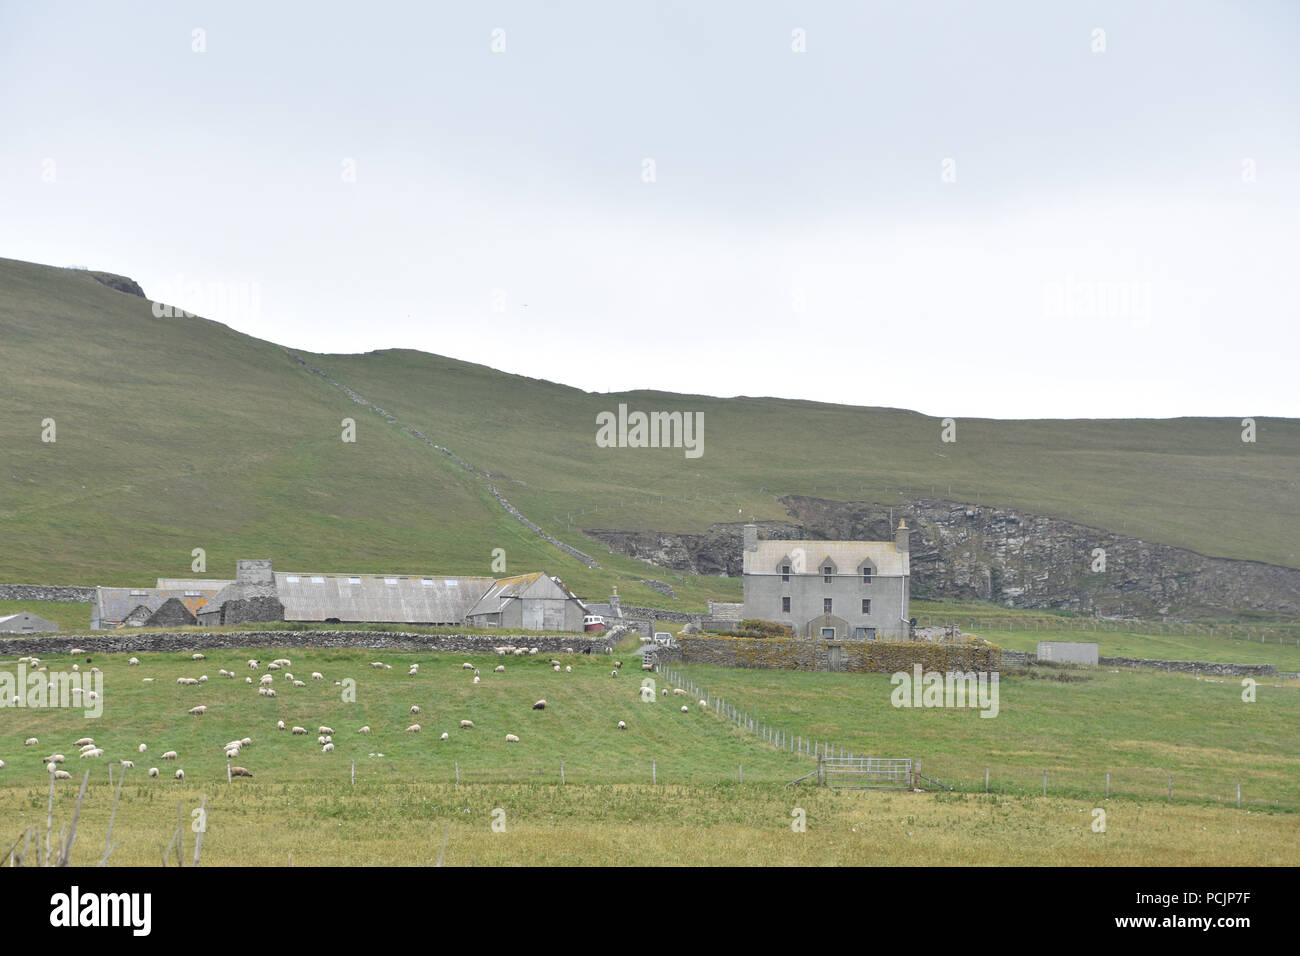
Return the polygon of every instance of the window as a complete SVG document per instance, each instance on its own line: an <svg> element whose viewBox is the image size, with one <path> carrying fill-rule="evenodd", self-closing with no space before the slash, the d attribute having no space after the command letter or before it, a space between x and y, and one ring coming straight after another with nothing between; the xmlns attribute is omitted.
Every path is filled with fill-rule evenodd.
<svg viewBox="0 0 1300 956"><path fill-rule="evenodd" d="M398 579L394 577L385 577L385 585L396 586L398 582Z"/></svg>
<svg viewBox="0 0 1300 956"><path fill-rule="evenodd" d="M325 580L323 576L311 576L311 584L323 584Z"/></svg>
<svg viewBox="0 0 1300 956"><path fill-rule="evenodd" d="M362 579L358 576L350 576L348 579L348 583L351 585L359 585L362 583Z"/></svg>
<svg viewBox="0 0 1300 956"><path fill-rule="evenodd" d="M862 614L871 614L871 609L870 607L871 603L870 599L862 599Z"/></svg>
<svg viewBox="0 0 1300 956"><path fill-rule="evenodd" d="M787 596L782 597L782 611L785 613L790 613L791 609L791 598Z"/></svg>
<svg viewBox="0 0 1300 956"><path fill-rule="evenodd" d="M433 587L435 583L433 579L429 578L422 578L422 587Z"/></svg>
<svg viewBox="0 0 1300 956"><path fill-rule="evenodd" d="M132 596L147 596L147 591L143 590L136 589L131 591L130 594Z"/></svg>
<svg viewBox="0 0 1300 956"><path fill-rule="evenodd" d="M832 583L832 578L834 571L832 567L828 565L823 569L824 577L824 583Z"/></svg>
<svg viewBox="0 0 1300 956"><path fill-rule="evenodd" d="M864 566L862 570L862 575L863 577L862 584L871 584L872 576L872 568Z"/></svg>
<svg viewBox="0 0 1300 956"><path fill-rule="evenodd" d="M787 583L790 579L790 565L782 565L782 581Z"/></svg>
<svg viewBox="0 0 1300 956"><path fill-rule="evenodd" d="M186 597L195 597L202 596L202 592L192 590L188 590L184 592Z"/></svg>
<svg viewBox="0 0 1300 956"><path fill-rule="evenodd" d="M300 580L299 576L293 575L288 575L286 578L286 582L292 584L297 584Z"/></svg>
<svg viewBox="0 0 1300 956"><path fill-rule="evenodd" d="M824 598L824 613L828 614L832 613L832 598Z"/></svg>

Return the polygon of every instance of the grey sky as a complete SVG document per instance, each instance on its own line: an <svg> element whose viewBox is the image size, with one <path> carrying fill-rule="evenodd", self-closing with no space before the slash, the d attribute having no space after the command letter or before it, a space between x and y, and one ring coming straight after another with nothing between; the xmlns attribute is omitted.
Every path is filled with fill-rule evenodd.
<svg viewBox="0 0 1300 956"><path fill-rule="evenodd" d="M907 407L938 415L1043 416L1300 415L1295 369L1300 89L1300 8L1286 3L448 3L0 4L0 256L125 272L150 293L268 340L320 351L416 348L598 391L644 387ZM793 30L805 30L806 53L792 51ZM492 53L494 29L504 30L505 52ZM206 52L193 52L195 28L203 29Z"/></svg>

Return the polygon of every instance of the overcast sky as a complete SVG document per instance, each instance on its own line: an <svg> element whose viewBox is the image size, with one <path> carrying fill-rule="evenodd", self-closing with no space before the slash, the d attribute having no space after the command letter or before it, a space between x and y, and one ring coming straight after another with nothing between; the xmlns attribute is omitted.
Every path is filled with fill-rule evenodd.
<svg viewBox="0 0 1300 956"><path fill-rule="evenodd" d="M997 418L1300 414L1296 367L1300 233L1300 4L1280 2L952 3L248 3L0 4L0 256L123 272L150 294L274 342L329 353L412 347L597 391L652 388L717 395L769 395Z"/></svg>

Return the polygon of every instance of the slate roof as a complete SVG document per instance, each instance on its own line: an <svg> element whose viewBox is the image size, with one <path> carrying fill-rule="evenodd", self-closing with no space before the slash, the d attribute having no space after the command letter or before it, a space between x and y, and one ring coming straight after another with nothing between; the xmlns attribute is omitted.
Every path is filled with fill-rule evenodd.
<svg viewBox="0 0 1300 956"><path fill-rule="evenodd" d="M220 588L199 588L195 587L180 589L138 588L115 588L97 587L96 592L94 618L98 620L101 627L114 627L122 621L137 607L144 606L151 612L155 611L170 598L176 598L193 614L197 614L219 592Z"/></svg>
<svg viewBox="0 0 1300 956"><path fill-rule="evenodd" d="M759 540L757 551L743 551L743 571L747 574L777 574L782 558L793 558L794 549L803 548L806 563L804 574L818 574L823 559L830 558L839 574L854 574L864 559L870 559L876 574L883 576L900 576L909 574L909 552L898 550L894 542L803 540Z"/></svg>

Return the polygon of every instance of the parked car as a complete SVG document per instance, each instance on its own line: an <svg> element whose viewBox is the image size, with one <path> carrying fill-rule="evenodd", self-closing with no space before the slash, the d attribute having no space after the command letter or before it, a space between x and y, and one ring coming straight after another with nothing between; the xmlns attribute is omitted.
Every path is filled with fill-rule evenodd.
<svg viewBox="0 0 1300 956"><path fill-rule="evenodd" d="M654 637L654 643L664 646L670 646L672 643L672 634L668 632L655 632Z"/></svg>
<svg viewBox="0 0 1300 956"><path fill-rule="evenodd" d="M584 631L591 632L596 631L600 631L606 628L606 623L603 617L599 615L586 615L584 618Z"/></svg>

